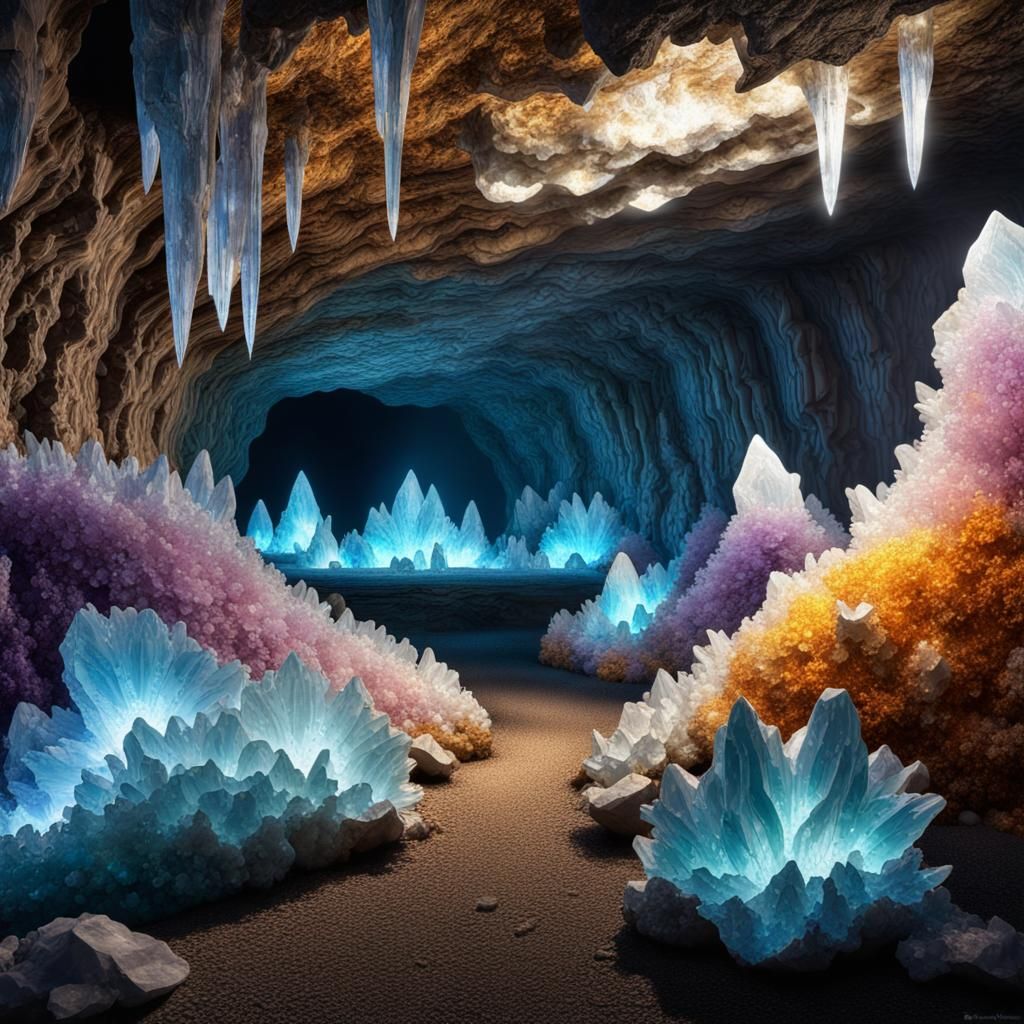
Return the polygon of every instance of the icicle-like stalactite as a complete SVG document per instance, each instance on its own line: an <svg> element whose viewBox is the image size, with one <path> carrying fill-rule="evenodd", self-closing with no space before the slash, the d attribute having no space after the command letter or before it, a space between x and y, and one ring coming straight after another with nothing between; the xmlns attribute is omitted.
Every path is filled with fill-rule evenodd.
<svg viewBox="0 0 1024 1024"><path fill-rule="evenodd" d="M305 172L309 157L310 145L310 135L308 127L303 125L287 138L285 145L285 157L287 212L287 222L292 252L296 250L301 221L303 191Z"/></svg>
<svg viewBox="0 0 1024 1024"><path fill-rule="evenodd" d="M234 283L240 273L242 282L243 321L248 351L252 353L259 291L262 227L262 181L267 132L266 70L234 50L224 57L219 124L220 155L208 233L208 287L215 304L222 329L226 326Z"/></svg>
<svg viewBox="0 0 1024 1024"><path fill-rule="evenodd" d="M385 176L388 224L392 238L396 238L399 210L402 152L411 76L418 50L424 15L425 0L368 0L377 129L384 142L385 154Z"/></svg>
<svg viewBox="0 0 1024 1024"><path fill-rule="evenodd" d="M137 118L140 137L142 174L144 187L144 191L148 194L154 183L159 164L160 146L159 137L153 124L149 117L141 100L137 94Z"/></svg>
<svg viewBox="0 0 1024 1024"><path fill-rule="evenodd" d="M934 17L931 9L919 14L903 18L899 25L899 54L900 86L903 109L908 167L912 184L916 187L921 167L925 130L926 110L933 77L934 61Z"/></svg>
<svg viewBox="0 0 1024 1024"><path fill-rule="evenodd" d="M44 77L44 69L37 40L48 10L48 0L15 0L0 6L0 213L7 210L25 163Z"/></svg>
<svg viewBox="0 0 1024 1024"><path fill-rule="evenodd" d="M186 350L198 284L202 272L205 224L213 174L214 141L220 82L221 34L226 0L131 0L132 51L144 155L147 147L146 125L153 125L161 156L166 259L176 355L180 366Z"/></svg>
<svg viewBox="0 0 1024 1024"><path fill-rule="evenodd" d="M849 80L848 68L814 61L807 64L803 85L804 93L814 118L816 127L823 192L828 212L832 214L837 199L842 159Z"/></svg>

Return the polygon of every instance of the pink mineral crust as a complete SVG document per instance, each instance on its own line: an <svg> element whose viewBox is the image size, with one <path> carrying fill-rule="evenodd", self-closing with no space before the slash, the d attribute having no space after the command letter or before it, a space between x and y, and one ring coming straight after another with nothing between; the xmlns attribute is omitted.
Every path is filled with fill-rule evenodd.
<svg viewBox="0 0 1024 1024"><path fill-rule="evenodd" d="M9 452L0 458L0 643L4 655L0 669L0 715L7 717L20 699L45 707L66 702L59 646L75 612L88 603L105 613L112 607L153 608L167 623L184 622L190 635L225 660L240 659L256 678L280 666L291 651L341 689L354 675L362 678L377 705L398 727L448 737L460 754L483 753L489 738L489 718L470 693L459 688L456 676L431 663L422 669L371 639L342 629L320 610L295 595L277 570L267 565L231 523L218 523L185 496L169 500L163 493L126 497L80 470L31 469L28 461Z"/></svg>

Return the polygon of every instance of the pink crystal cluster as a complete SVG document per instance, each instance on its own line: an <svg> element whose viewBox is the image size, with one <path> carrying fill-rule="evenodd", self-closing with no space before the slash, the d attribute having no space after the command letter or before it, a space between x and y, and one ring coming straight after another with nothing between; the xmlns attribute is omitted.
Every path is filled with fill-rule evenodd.
<svg viewBox="0 0 1024 1024"><path fill-rule="evenodd" d="M324 605L288 586L281 574L263 561L250 542L240 537L231 517L219 521L190 497L175 474L164 471L140 473L132 460L122 466L106 463L96 445L73 460L60 446L39 445L31 438L28 459L11 447L0 454L0 661L0 717L7 718L17 703L24 699L45 708L66 702L59 646L76 612L89 603L105 614L112 607L152 608L166 623L184 622L191 637L214 651L221 660L239 659L256 678L281 666L291 652L341 689L354 677L362 678L377 708L403 729L429 728L436 736L464 730L485 734L491 725L484 710L458 683L458 677L426 651L420 663L408 643L397 644L379 629L344 620L335 624Z"/></svg>

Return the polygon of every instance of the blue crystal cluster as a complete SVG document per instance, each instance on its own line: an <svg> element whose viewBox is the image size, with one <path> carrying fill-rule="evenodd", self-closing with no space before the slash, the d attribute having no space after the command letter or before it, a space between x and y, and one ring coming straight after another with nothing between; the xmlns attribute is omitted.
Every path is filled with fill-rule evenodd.
<svg viewBox="0 0 1024 1024"><path fill-rule="evenodd" d="M451 568L480 568L518 571L555 568L584 569L608 563L627 533L618 513L598 493L587 506L576 493L569 502L560 496L566 491L561 483L551 490L546 502L527 486L516 506L509 533L490 543L475 502L470 501L459 525L449 517L437 489L430 484L425 495L413 470L408 471L390 509L384 504L370 509L362 534L354 530L337 539L330 516L323 517L307 477L300 471L276 529L262 500L253 509L246 532L257 548L272 557L294 558L303 568L386 568L404 570L437 570ZM646 595L629 609L630 622L637 603L644 604L651 614L662 595L662 568L639 585Z"/></svg>
<svg viewBox="0 0 1024 1024"><path fill-rule="evenodd" d="M824 967L839 952L859 948L866 933L881 940L904 934L926 895L949 874L949 867L921 869L921 853L911 846L944 805L942 797L906 792L920 765L903 766L885 746L870 757L861 738L858 716L847 691L830 689L818 700L808 724L784 744L777 729L765 726L745 699L739 700L717 735L711 768L699 779L673 764L665 771L659 800L641 813L653 827L652 838L637 837L634 844L651 882L631 885L626 894L626 914L643 932L685 944L703 937L710 925L735 958L744 964L808 968Z"/></svg>
<svg viewBox="0 0 1024 1024"><path fill-rule="evenodd" d="M157 916L252 885L265 886L281 878L294 865L316 868L345 858L356 847L398 837L403 829L397 812L415 805L421 792L409 782L409 736L391 728L385 715L377 713L359 679L332 693L325 678L291 655L280 669L253 683L240 663L223 664L187 636L181 624L169 630L152 611L113 610L108 618L88 607L77 615L62 647L66 684L76 711L55 709L51 717L28 703L18 706L10 729L5 770L17 804L0 816L0 925L21 929L83 906L133 921Z"/></svg>

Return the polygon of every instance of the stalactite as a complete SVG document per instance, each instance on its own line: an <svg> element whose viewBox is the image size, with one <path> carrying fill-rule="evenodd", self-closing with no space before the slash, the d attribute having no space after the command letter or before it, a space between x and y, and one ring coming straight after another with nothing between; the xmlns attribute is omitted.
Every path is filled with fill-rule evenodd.
<svg viewBox="0 0 1024 1024"><path fill-rule="evenodd" d="M903 108L908 167L912 183L916 188L921 166L925 131L926 110L933 77L934 61L934 13L930 10L902 19L899 25L899 54L900 86Z"/></svg>
<svg viewBox="0 0 1024 1024"><path fill-rule="evenodd" d="M307 126L303 125L287 138L285 145L286 194L287 200L287 222L292 252L296 250L301 221L304 178L310 150L310 134Z"/></svg>
<svg viewBox="0 0 1024 1024"><path fill-rule="evenodd" d="M815 121L817 135L823 192L828 212L832 215L837 198L842 159L849 80L848 67L813 61L808 64L803 86L805 95Z"/></svg>

